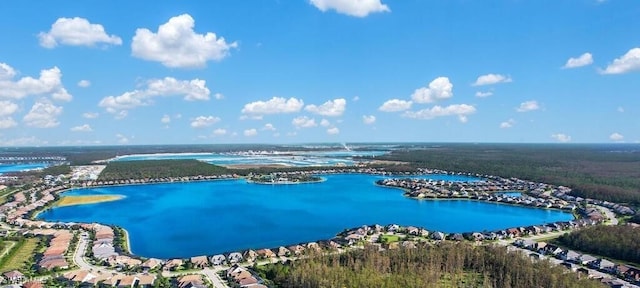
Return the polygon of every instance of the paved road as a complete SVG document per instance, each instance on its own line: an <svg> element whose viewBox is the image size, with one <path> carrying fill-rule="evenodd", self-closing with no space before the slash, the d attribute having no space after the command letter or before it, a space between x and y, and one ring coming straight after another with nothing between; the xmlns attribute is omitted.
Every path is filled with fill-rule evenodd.
<svg viewBox="0 0 640 288"><path fill-rule="evenodd" d="M230 287L226 285L220 278L217 273L217 272L221 270L222 269L216 268L212 268L214 269L208 268L206 268L202 270L202 272L209 280L213 285L216 288L226 288Z"/></svg>
<svg viewBox="0 0 640 288"><path fill-rule="evenodd" d="M605 225L618 225L619 222L617 218L616 219L616 214L611 210L605 207L596 205L592 205L602 211L609 220L608 222L605 222Z"/></svg>
<svg viewBox="0 0 640 288"><path fill-rule="evenodd" d="M0 255L0 258L4 257L16 244L16 242L10 241L6 241L4 242L8 244L5 248Z"/></svg>

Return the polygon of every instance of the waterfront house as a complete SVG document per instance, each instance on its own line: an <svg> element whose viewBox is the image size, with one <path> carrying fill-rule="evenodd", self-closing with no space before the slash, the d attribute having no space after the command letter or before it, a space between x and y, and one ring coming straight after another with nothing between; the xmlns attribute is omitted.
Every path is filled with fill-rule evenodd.
<svg viewBox="0 0 640 288"><path fill-rule="evenodd" d="M225 263L226 259L225 255L219 254L211 257L211 261L212 265L222 265Z"/></svg>
<svg viewBox="0 0 640 288"><path fill-rule="evenodd" d="M416 227L410 226L406 229L409 235L419 236L420 234L420 229Z"/></svg>
<svg viewBox="0 0 640 288"><path fill-rule="evenodd" d="M304 251L305 250L304 246L300 245L291 245L293 246L288 246L287 248L292 254L296 256L301 255Z"/></svg>
<svg viewBox="0 0 640 288"><path fill-rule="evenodd" d="M195 256L197 257L192 257L190 258L190 262L192 263L194 268L204 268L209 266L209 262L207 256Z"/></svg>
<svg viewBox="0 0 640 288"><path fill-rule="evenodd" d="M243 253L244 260L245 259L249 262L253 262L260 256L253 250L248 250Z"/></svg>
<svg viewBox="0 0 640 288"><path fill-rule="evenodd" d="M306 246L307 250L320 251L321 251L321 249L317 242L310 242L306 244Z"/></svg>
<svg viewBox="0 0 640 288"><path fill-rule="evenodd" d="M150 270L154 269L159 266L162 265L162 260L154 258L150 258L141 264L142 268L146 270Z"/></svg>
<svg viewBox="0 0 640 288"><path fill-rule="evenodd" d="M276 257L276 254L270 249L261 249L256 251L256 252L259 256L259 257L263 259Z"/></svg>
<svg viewBox="0 0 640 288"><path fill-rule="evenodd" d="M434 240L445 240L445 234L441 232L437 231L432 233L431 234L431 238Z"/></svg>
<svg viewBox="0 0 640 288"><path fill-rule="evenodd" d="M230 253L227 257L227 261L232 264L237 263L239 263L243 261L243 259L242 254L241 254L238 252L232 252L234 253Z"/></svg>
<svg viewBox="0 0 640 288"><path fill-rule="evenodd" d="M168 271L174 271L181 267L183 264L183 260L181 259L171 259L166 262L163 267L163 270Z"/></svg>
<svg viewBox="0 0 640 288"><path fill-rule="evenodd" d="M278 249L277 256L282 257L286 257L290 255L291 253L292 252L288 249L282 246L281 245Z"/></svg>

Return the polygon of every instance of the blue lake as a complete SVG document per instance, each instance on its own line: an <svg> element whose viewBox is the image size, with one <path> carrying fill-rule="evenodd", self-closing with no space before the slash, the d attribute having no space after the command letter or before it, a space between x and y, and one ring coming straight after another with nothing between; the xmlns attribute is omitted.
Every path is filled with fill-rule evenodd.
<svg viewBox="0 0 640 288"><path fill-rule="evenodd" d="M127 196L122 200L104 203L56 208L40 214L40 218L52 221L79 222L96 222L121 226L129 231L133 253L141 256L164 258L210 255L247 249L267 248L331 238L343 229L369 224L388 224L413 225L446 232L458 232L492 230L569 220L573 218L571 214L553 210L547 210L465 200L415 200L404 197L401 190L376 186L374 182L383 177L363 174L326 175L326 181L321 183L290 185L271 185L249 184L242 180L223 180L203 182L138 185L72 190L66 195L109 194L118 194ZM453 181L461 181L457 176L441 176Z"/></svg>
<svg viewBox="0 0 640 288"><path fill-rule="evenodd" d="M20 172L38 169L48 168L49 164L43 163L30 163L28 164L0 164L0 175L4 174L2 173Z"/></svg>

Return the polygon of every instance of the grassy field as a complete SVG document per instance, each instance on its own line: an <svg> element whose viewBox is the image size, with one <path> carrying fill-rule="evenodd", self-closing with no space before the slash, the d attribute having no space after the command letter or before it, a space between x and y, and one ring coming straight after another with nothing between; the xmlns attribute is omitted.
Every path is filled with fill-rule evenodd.
<svg viewBox="0 0 640 288"><path fill-rule="evenodd" d="M8 187L1 190L0 191L0 203L5 203L6 201L7 196L8 196L13 193L17 191L17 189L13 188L8 188Z"/></svg>
<svg viewBox="0 0 640 288"><path fill-rule="evenodd" d="M397 242L401 239L400 238L398 235L394 235L384 234L380 236L380 240L384 243L390 243Z"/></svg>
<svg viewBox="0 0 640 288"><path fill-rule="evenodd" d="M28 238L23 241L18 243L8 255L6 255L6 259L2 259L0 262L0 272L4 272L14 270L23 269L27 264L34 254L40 240L39 238Z"/></svg>
<svg viewBox="0 0 640 288"><path fill-rule="evenodd" d="M81 196L66 196L62 197L59 201L54 204L55 207L71 206L76 205L91 204L105 202L121 200L125 196L117 195L83 195Z"/></svg>

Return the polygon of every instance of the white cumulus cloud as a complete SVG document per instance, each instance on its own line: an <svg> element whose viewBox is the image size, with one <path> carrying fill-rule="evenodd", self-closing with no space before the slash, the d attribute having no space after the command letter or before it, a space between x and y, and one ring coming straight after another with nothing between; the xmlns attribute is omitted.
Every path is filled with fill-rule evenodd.
<svg viewBox="0 0 640 288"><path fill-rule="evenodd" d="M12 80L17 74L13 68L4 63L0 63L0 98L7 98L20 99L32 95L50 95L54 100L69 101L73 98L72 97L63 86L61 81L62 75L61 71L57 66L50 69L41 70L39 78L37 79L30 77L23 77L16 81Z"/></svg>
<svg viewBox="0 0 640 288"><path fill-rule="evenodd" d="M255 136L258 134L257 130L254 128L250 129L248 129L243 131L244 136L248 137Z"/></svg>
<svg viewBox="0 0 640 288"><path fill-rule="evenodd" d="M191 123L191 127L196 128L201 128L210 126L222 120L218 117L212 116L199 116L195 118L194 118Z"/></svg>
<svg viewBox="0 0 640 288"><path fill-rule="evenodd" d="M327 134L331 135L335 135L340 133L340 132L339 128L335 127L333 127L328 129L327 130Z"/></svg>
<svg viewBox="0 0 640 288"><path fill-rule="evenodd" d="M414 102L419 103L431 103L440 100L451 98L453 95L453 85L447 77L438 77L429 83L428 87L422 87L415 90L411 97Z"/></svg>
<svg viewBox="0 0 640 288"><path fill-rule="evenodd" d="M376 119L377 118L373 115L362 115L363 123L369 125L375 123Z"/></svg>
<svg viewBox="0 0 640 288"><path fill-rule="evenodd" d="M553 134L550 136L558 142L564 143L572 141L571 140L571 136L561 133L555 133L557 134Z"/></svg>
<svg viewBox="0 0 640 288"><path fill-rule="evenodd" d="M568 69L581 67L589 65L593 63L593 57L591 53L584 53L578 57L574 58L573 57L569 58L563 68Z"/></svg>
<svg viewBox="0 0 640 288"><path fill-rule="evenodd" d="M537 110L540 108L538 103L534 100L529 100L531 101L526 101L521 103L516 109L516 111L521 112L527 112Z"/></svg>
<svg viewBox="0 0 640 288"><path fill-rule="evenodd" d="M500 123L499 127L504 129L513 127L515 125L515 121L514 119L510 119L501 123Z"/></svg>
<svg viewBox="0 0 640 288"><path fill-rule="evenodd" d="M507 76L499 74L485 74L487 75L482 75L478 77L474 83L471 85L475 86L492 85L492 84L505 83L512 82L511 78Z"/></svg>
<svg viewBox="0 0 640 288"><path fill-rule="evenodd" d="M431 108L419 110L420 111L407 111L402 115L407 118L422 119L429 120L437 117L452 116L457 116L460 121L464 123L468 121L467 116L472 114L476 112L476 107L466 104L454 104L444 107L438 105Z"/></svg>
<svg viewBox="0 0 640 288"><path fill-rule="evenodd" d="M23 118L23 120L27 126L30 126L38 128L50 128L55 127L59 125L57 118L62 112L63 108L59 106L56 106L46 99L42 99L33 104L31 109Z"/></svg>
<svg viewBox="0 0 640 288"><path fill-rule="evenodd" d="M18 111L19 108L18 105L12 102L8 101L0 101L0 117L5 116L9 116L13 114Z"/></svg>
<svg viewBox="0 0 640 288"><path fill-rule="evenodd" d="M80 87L85 88L90 86L91 84L92 83L88 80L81 80L76 84Z"/></svg>
<svg viewBox="0 0 640 288"><path fill-rule="evenodd" d="M624 140L624 136L622 134L615 132L616 133L612 133L609 137L610 140L614 141L619 142Z"/></svg>
<svg viewBox="0 0 640 288"><path fill-rule="evenodd" d="M46 32L42 32L38 34L40 45L46 48L54 48L59 44L75 46L95 46L96 44L115 45L121 45L122 41L121 38L115 35L108 35L102 25L98 24L92 24L86 19L78 17L72 18L59 18L52 25L50 31Z"/></svg>
<svg viewBox="0 0 640 288"><path fill-rule="evenodd" d="M76 126L69 129L73 132L92 132L93 130L89 124L83 124L85 125Z"/></svg>
<svg viewBox="0 0 640 288"><path fill-rule="evenodd" d="M389 12L391 11L388 6L382 3L381 4L381 0L310 0L311 4L320 10L324 12L330 10L334 10L339 13L357 17L365 17L371 13L382 12Z"/></svg>
<svg viewBox="0 0 640 288"><path fill-rule="evenodd" d="M227 130L222 128L217 128L219 129L215 129L213 132L214 135L219 136L225 135L227 134Z"/></svg>
<svg viewBox="0 0 640 288"><path fill-rule="evenodd" d="M90 119L94 119L98 117L99 115L99 113L87 112L85 113L83 113L82 116L84 118Z"/></svg>
<svg viewBox="0 0 640 288"><path fill-rule="evenodd" d="M475 93L475 96L481 98L488 97L493 95L493 92L491 91L481 92L483 91L479 91Z"/></svg>
<svg viewBox="0 0 640 288"><path fill-rule="evenodd" d="M385 102L378 108L380 111L387 112L395 112L404 111L410 109L412 105L412 102L398 99L392 99Z"/></svg>
<svg viewBox="0 0 640 288"><path fill-rule="evenodd" d="M151 105L152 99L156 97L179 96L183 96L184 100L191 101L204 101L209 100L210 91L206 86L206 81L198 79L188 80L180 80L170 77L166 77L163 79L154 79L146 82L146 88L139 90L135 90L126 92L118 96L107 96L100 101L99 106L105 108L107 112L116 114L141 106Z"/></svg>
<svg viewBox="0 0 640 288"><path fill-rule="evenodd" d="M17 73L14 68L5 63L0 63L0 80L7 80L11 79L17 75Z"/></svg>
<svg viewBox="0 0 640 288"><path fill-rule="evenodd" d="M331 126L331 125L330 121L326 119L322 119L320 122L320 126L325 127Z"/></svg>
<svg viewBox="0 0 640 288"><path fill-rule="evenodd" d="M286 99L282 97L274 97L269 100L265 101L257 101L245 104L243 109L241 111L243 115L254 118L258 118L264 115L273 114L277 114L292 113L300 111L304 105L304 101L293 98Z"/></svg>
<svg viewBox="0 0 640 288"><path fill-rule="evenodd" d="M604 74L621 74L637 70L640 70L640 48L634 48L629 50L626 54L616 59L604 69L601 73Z"/></svg>
<svg viewBox="0 0 640 288"><path fill-rule="evenodd" d="M6 129L11 128L17 126L17 122L11 117L0 117L0 129Z"/></svg>
<svg viewBox="0 0 640 288"><path fill-rule="evenodd" d="M316 127L317 125L314 118L310 118L306 116L301 116L293 119L292 122L293 126L297 128L297 129L304 128Z"/></svg>
<svg viewBox="0 0 640 288"><path fill-rule="evenodd" d="M340 99L336 99L328 101L323 104L318 106L314 105L306 105L305 110L315 114L332 117L341 116L346 109L346 100L342 98L338 98Z"/></svg>
<svg viewBox="0 0 640 288"><path fill-rule="evenodd" d="M142 59L159 62L168 67L179 68L185 68L204 67L209 60L220 61L229 55L231 49L238 47L236 42L229 43L222 37L218 37L215 33L209 32L205 34L199 34L194 31L195 21L189 14L183 14L172 18L166 23L159 26L157 34L145 28L141 28L137 29L131 45L132 51L132 55Z"/></svg>
<svg viewBox="0 0 640 288"><path fill-rule="evenodd" d="M263 130L270 131L274 131L278 130L274 127L274 125L270 123L266 123L262 129Z"/></svg>
<svg viewBox="0 0 640 288"><path fill-rule="evenodd" d="M164 116L163 114L163 116L160 121L161 121L161 123L165 124L169 124L171 122L171 118L170 116L165 114Z"/></svg>

